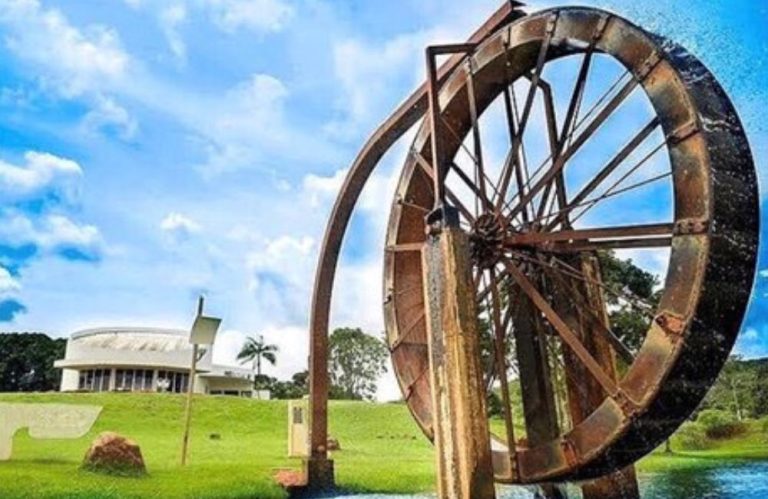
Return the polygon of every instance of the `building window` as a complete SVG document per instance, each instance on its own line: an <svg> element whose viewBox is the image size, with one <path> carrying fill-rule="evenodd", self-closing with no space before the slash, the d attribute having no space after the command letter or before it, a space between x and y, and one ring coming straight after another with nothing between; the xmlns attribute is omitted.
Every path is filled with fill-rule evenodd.
<svg viewBox="0 0 768 499"><path fill-rule="evenodd" d="M110 387L111 369L91 369L89 370L83 370L79 371L78 390L98 392L108 391Z"/></svg>
<svg viewBox="0 0 768 499"><path fill-rule="evenodd" d="M134 378L134 386L133 391L152 391L153 371L151 370L136 370Z"/></svg>
<svg viewBox="0 0 768 499"><path fill-rule="evenodd" d="M183 393L188 390L189 376L189 372L167 371L162 370L158 372L158 391L176 393Z"/></svg>

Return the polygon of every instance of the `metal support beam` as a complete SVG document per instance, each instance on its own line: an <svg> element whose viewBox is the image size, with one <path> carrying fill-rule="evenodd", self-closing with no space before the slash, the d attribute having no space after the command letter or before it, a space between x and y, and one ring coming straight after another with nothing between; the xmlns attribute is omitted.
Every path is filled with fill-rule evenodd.
<svg viewBox="0 0 768 499"><path fill-rule="evenodd" d="M427 325L436 453L438 482L438 498L443 499L493 499L495 494L489 429L478 338L477 308L470 262L468 236L456 226L444 226L438 235L430 237L422 252L427 313Z"/></svg>
<svg viewBox="0 0 768 499"><path fill-rule="evenodd" d="M428 91L426 81L402 103L388 119L377 128L360 151L351 166L338 195L330 216L321 247L312 296L310 324L310 380L310 457L305 463L306 489L324 489L333 482L332 464L328 464L327 449L327 410L329 389L328 376L328 330L331 300L337 264L344 235L356 203L365 184L382 157L398 139L423 117L428 108ZM510 21L524 16L518 2L510 1L503 4L469 39L469 43L479 43ZM463 55L455 54L438 68L438 83L444 81L463 60Z"/></svg>

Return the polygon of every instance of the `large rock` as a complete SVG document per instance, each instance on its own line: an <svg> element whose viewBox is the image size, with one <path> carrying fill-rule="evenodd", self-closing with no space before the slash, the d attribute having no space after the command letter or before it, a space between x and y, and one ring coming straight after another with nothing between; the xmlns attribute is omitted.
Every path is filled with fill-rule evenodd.
<svg viewBox="0 0 768 499"><path fill-rule="evenodd" d="M95 439L86 453L83 463L83 468L92 471L115 475L135 476L146 474L146 469L139 445L135 442L118 434L111 432L104 432Z"/></svg>

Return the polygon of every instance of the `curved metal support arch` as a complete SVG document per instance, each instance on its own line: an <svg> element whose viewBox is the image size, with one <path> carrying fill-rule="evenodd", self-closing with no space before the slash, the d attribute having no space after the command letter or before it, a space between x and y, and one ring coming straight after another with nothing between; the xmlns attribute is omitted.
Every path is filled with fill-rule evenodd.
<svg viewBox="0 0 768 499"><path fill-rule="evenodd" d="M368 179L382 157L399 138L423 117L427 109L427 85L425 82L399 106L385 122L381 124L368 140L352 164L338 195L331 213L322 244L315 279L311 306L310 331L310 458L326 460L328 379L328 332L331 298L339 254L348 223L359 196ZM479 43L512 20L522 17L524 13L518 10L519 2L509 1L497 10L469 39L469 43ZM441 82L460 64L464 55L451 56L438 70L438 77Z"/></svg>

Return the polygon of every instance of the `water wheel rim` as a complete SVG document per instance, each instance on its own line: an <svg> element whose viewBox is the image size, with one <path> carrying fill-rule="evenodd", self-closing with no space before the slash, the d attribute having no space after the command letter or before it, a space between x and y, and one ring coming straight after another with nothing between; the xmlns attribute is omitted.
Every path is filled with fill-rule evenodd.
<svg viewBox="0 0 768 499"><path fill-rule="evenodd" d="M518 76L532 67L536 52L554 23L553 40L569 40L546 56L553 59L573 52L590 41L601 23L605 24L595 49L616 59L631 71L652 103L667 138L674 189L674 231L665 291L643 345L615 393L583 421L555 441L517 452L518 471L513 474L503 450L493 452L497 481L518 483L589 478L632 462L656 447L695 407L723 364L736 338L748 302L755 269L758 222L758 200L754 167L743 129L727 97L715 79L699 61L679 47L649 33L619 17L596 9L564 8L545 11L522 18L497 31L477 48L471 59L480 111L498 95L492 83L508 70L505 43L513 50ZM405 165L391 210L384 267L385 320L395 373L412 414L427 436L432 435L425 322L418 298L403 299L420 294L421 270L417 248L424 239L423 213L413 214L419 208L432 206L423 195L425 180L418 155L429 156L429 128L421 127ZM467 72L460 67L444 84L440 97L443 112L461 138L470 129L470 120L459 101L466 98ZM457 141L448 148L454 153L459 146Z"/></svg>

